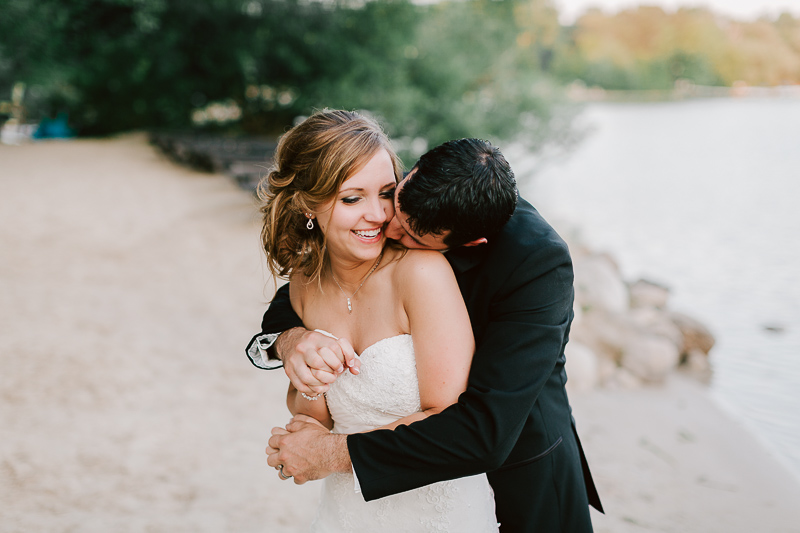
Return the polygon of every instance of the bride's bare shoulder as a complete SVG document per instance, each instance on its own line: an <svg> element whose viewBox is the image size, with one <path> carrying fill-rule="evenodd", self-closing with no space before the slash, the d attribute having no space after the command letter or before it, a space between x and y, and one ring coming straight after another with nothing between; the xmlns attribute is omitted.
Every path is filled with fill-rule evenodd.
<svg viewBox="0 0 800 533"><path fill-rule="evenodd" d="M442 253L437 251L429 250L407 250L403 256L399 259L395 271L395 279L401 283L418 282L428 283L435 282L444 278L448 279L454 277L451 267Z"/></svg>

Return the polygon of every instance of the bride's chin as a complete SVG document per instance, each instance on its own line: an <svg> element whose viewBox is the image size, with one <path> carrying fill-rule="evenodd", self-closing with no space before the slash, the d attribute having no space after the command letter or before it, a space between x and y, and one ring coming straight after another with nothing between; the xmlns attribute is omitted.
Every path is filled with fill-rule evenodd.
<svg viewBox="0 0 800 533"><path fill-rule="evenodd" d="M364 255L374 256L376 258L383 250L386 243L386 238L382 236L380 240L373 242L366 242L360 241L359 243L360 253Z"/></svg>

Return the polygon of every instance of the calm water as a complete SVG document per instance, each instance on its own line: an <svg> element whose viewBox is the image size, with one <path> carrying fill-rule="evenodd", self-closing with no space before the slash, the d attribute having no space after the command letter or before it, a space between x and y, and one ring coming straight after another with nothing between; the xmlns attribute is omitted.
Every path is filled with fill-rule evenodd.
<svg viewBox="0 0 800 533"><path fill-rule="evenodd" d="M522 192L562 229L572 226L590 247L611 252L619 261L626 279L648 278L672 288L671 307L702 319L713 331L718 341L711 355L714 373L710 389L716 401L745 425L800 478L800 99L779 98L771 99L728 99L642 104L592 104L579 119L593 131L566 161L550 164Z"/></svg>

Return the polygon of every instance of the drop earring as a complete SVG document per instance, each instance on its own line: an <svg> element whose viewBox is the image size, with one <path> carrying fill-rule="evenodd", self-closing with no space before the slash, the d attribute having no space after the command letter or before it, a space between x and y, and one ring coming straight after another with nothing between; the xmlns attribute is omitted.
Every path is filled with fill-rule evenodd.
<svg viewBox="0 0 800 533"><path fill-rule="evenodd" d="M314 226L312 215L311 213L306 213L307 218L308 216L308 221L306 225L306 228L309 230L313 230Z"/></svg>

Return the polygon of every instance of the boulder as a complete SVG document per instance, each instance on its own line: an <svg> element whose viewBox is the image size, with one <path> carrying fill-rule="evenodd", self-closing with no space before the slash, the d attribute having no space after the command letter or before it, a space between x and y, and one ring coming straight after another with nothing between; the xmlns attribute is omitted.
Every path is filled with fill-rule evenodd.
<svg viewBox="0 0 800 533"><path fill-rule="evenodd" d="M648 280L641 279L631 284L629 288L631 308L647 308L666 309L670 293L669 289L664 286Z"/></svg>
<svg viewBox="0 0 800 533"><path fill-rule="evenodd" d="M616 263L608 256L604 254L596 254L579 257L574 262L576 302L584 310L601 309L617 313L625 313L629 307L629 296L627 287L622 278Z"/></svg>
<svg viewBox="0 0 800 533"><path fill-rule="evenodd" d="M568 378L567 385L567 390L572 392L593 390L599 382L598 361L598 357L589 347L577 342L571 342L567 344L565 351L566 363L566 370Z"/></svg>
<svg viewBox="0 0 800 533"><path fill-rule="evenodd" d="M682 363L680 368L701 381L706 383L710 381L712 373L712 368L707 354L698 349L694 349L687 354L682 354Z"/></svg>
<svg viewBox="0 0 800 533"><path fill-rule="evenodd" d="M605 386L612 381L616 373L620 368L617 363L617 362L602 354L597 354L598 372L598 386Z"/></svg>
<svg viewBox="0 0 800 533"><path fill-rule="evenodd" d="M643 380L650 382L661 382L678 365L680 358L680 352L677 346L670 340L660 335L640 333L631 337L622 350L621 366Z"/></svg>
<svg viewBox="0 0 800 533"><path fill-rule="evenodd" d="M710 376L711 368L707 355L715 343L714 337L704 325L690 316L668 310L670 291L664 285L643 279L630 284L625 282L615 261L606 254L599 254L580 246L572 247L575 275L574 319L566 352L567 357L568 389L575 391L589 390L595 387L628 388L637 387L646 382L661 382L671 372L679 366L696 377L706 379Z"/></svg>
<svg viewBox="0 0 800 533"><path fill-rule="evenodd" d="M650 334L663 336L671 341L677 348L682 350L684 339L683 334L679 327L674 323L670 314L654 307L639 307L631 310L628 316L636 329Z"/></svg>
<svg viewBox="0 0 800 533"><path fill-rule="evenodd" d="M619 367L618 366L605 384L607 388L614 389L634 389L642 387L642 380L625 368Z"/></svg>
<svg viewBox="0 0 800 533"><path fill-rule="evenodd" d="M695 350L708 354L715 344L715 338L708 328L696 319L682 313L673 312L669 314L672 321L681 331L682 337L681 354L688 354Z"/></svg>
<svg viewBox="0 0 800 533"><path fill-rule="evenodd" d="M587 346L599 355L603 355L613 361L619 362L623 346L627 343L627 339L635 333L635 328L631 321L623 314L615 313L599 308L594 308L582 313L581 320L571 331L570 338Z"/></svg>

